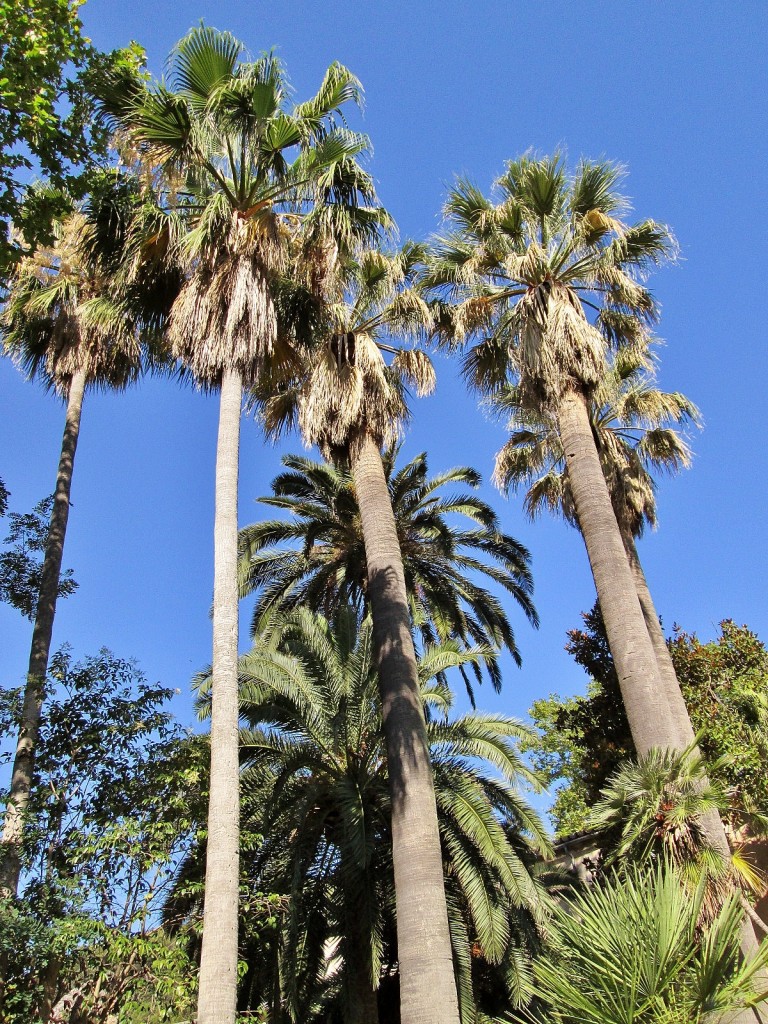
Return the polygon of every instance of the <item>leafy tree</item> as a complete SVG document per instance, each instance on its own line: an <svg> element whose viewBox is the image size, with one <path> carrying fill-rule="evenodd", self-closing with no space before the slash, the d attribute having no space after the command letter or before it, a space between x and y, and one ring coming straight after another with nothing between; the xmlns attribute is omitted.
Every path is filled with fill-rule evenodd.
<svg viewBox="0 0 768 1024"><path fill-rule="evenodd" d="M689 891L674 870L660 865L653 870L629 870L566 900L556 908L550 942L535 964L536 994L542 1005L532 1019L545 1024L701 1024L713 1020L730 1020L736 1011L760 1001L759 973L768 958L768 946L763 946L755 958L745 963L739 956L741 913L737 897L730 898L703 931L699 931L704 887Z"/></svg>
<svg viewBox="0 0 768 1024"><path fill-rule="evenodd" d="M50 496L36 504L31 512L25 514L11 513L9 517L9 532L5 539L6 549L0 553L0 599L18 610L30 620L34 620L42 575L42 554L45 548L54 497ZM58 583L58 597L67 597L78 588L71 569L61 571Z"/></svg>
<svg viewBox="0 0 768 1024"><path fill-rule="evenodd" d="M2 0L0 7L0 183L0 274L4 275L11 264L23 254L24 246L16 239L8 239L10 221L23 231L27 244L50 243L50 224L71 211L71 197L82 198L90 187L90 173L107 155L108 133L94 116L95 109L92 94L104 77L119 68L138 70L143 62L143 51L136 45L107 54L100 53L83 34L78 0ZM28 195L24 182L34 172L55 184L56 190Z"/></svg>
<svg viewBox="0 0 768 1024"><path fill-rule="evenodd" d="M677 630L668 644L704 758L712 773L712 782L729 793L728 823L736 832L752 817L765 817L768 810L768 784L764 776L768 724L764 694L768 677L768 653L759 638L746 627L724 619L718 638L703 644L696 635ZM530 714L543 733L541 748L533 751L534 766L548 774L551 782L564 781L565 785L558 793L553 818L558 832L578 831L585 826L587 809L593 805L612 774L625 759L636 755L621 707L620 691L597 608L584 617L586 629L570 631L568 649L592 677L587 697L561 698L556 695L534 703Z"/></svg>
<svg viewBox="0 0 768 1024"><path fill-rule="evenodd" d="M278 370L292 356L279 334L272 282L285 265L289 238L301 219L323 219L322 207L354 205L372 196L371 179L358 168L354 158L366 148L366 139L333 125L345 103L359 99L360 85L348 69L333 63L314 98L289 108L287 78L281 63L272 53L246 62L243 44L230 34L200 25L180 40L171 54L168 84L116 80L103 102L128 140L149 163L162 169L159 222L171 257L180 263L186 275L170 315L168 335L172 351L199 385L221 391L216 470L216 489L213 632L214 701L211 730L211 800L199 1014L201 1024L234 1022L236 998L238 892L237 593L237 492L239 433L243 385Z"/></svg>
<svg viewBox="0 0 768 1024"><path fill-rule="evenodd" d="M3 1021L48 1021L54 1010L72 1021L104 1022L117 1013L126 1021L178 1019L180 1013L191 1012L195 978L184 933L175 939L159 927L161 906L174 881L178 863L199 840L206 788L205 743L190 738L166 709L173 691L147 683L134 664L104 651L77 664L66 649L53 656L35 766L34 786L27 814L21 894L16 900L2 902ZM12 736L22 697L18 691L3 691L1 735Z"/></svg>
<svg viewBox="0 0 768 1024"><path fill-rule="evenodd" d="M398 535L412 617L425 644L454 638L464 645L480 644L489 650L485 663L497 691L501 682L494 648L505 646L520 665L520 657L511 624L499 600L474 580L485 577L499 585L518 603L532 623L539 621L531 599L532 581L527 550L510 536L500 532L496 515L488 504L469 492L440 493L449 486L477 487L480 479L476 471L463 466L429 478L426 452L397 469L398 446L386 450L382 458ZM307 605L330 615L347 601L362 609L367 602L367 567L360 512L351 473L345 465L320 463L296 455L282 458L287 470L272 481L274 496L259 499L262 503L289 513L290 519L259 522L240 530L240 596L260 592L253 616L254 631L267 610ZM466 667L459 667L471 695L471 682ZM469 520L469 529L455 522L455 515ZM469 666L479 681L478 665Z"/></svg>

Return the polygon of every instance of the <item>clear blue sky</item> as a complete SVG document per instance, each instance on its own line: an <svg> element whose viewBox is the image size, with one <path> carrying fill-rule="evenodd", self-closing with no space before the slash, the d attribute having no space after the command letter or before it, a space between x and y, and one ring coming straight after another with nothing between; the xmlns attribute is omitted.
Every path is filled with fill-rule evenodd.
<svg viewBox="0 0 768 1024"><path fill-rule="evenodd" d="M565 147L571 159L603 156L624 162L630 173L625 186L638 215L670 223L681 245L681 260L651 280L663 307L661 385L687 393L703 410L706 430L693 439L696 462L681 478L661 481L658 495L660 528L641 543L641 554L661 616L709 639L721 618L732 617L768 637L766 506L768 451L762 430L766 416L765 265L768 222L767 5L764 0L659 3L586 0L415 3L287 2L262 3L88 0L81 12L87 33L105 50L136 40L146 47L152 72L159 73L171 44L199 19L240 36L253 53L274 46L285 60L299 100L313 92L330 60L340 60L356 71L367 91L363 125L374 145L373 170L382 199L400 224L402 237L423 238L438 227L444 189L456 173L465 173L486 189L508 159L527 151ZM59 607L54 643L71 642L79 656L106 645L122 656L135 656L148 676L180 688L179 714L189 716L188 678L210 659L211 534L217 401L157 380L119 396L91 395L85 403L65 564L74 568L81 589ZM556 521L526 522L518 499L504 500L486 485L482 493L500 512L505 527L532 550L541 628L537 633L512 609L525 667L506 671L503 694L480 691L480 705L523 716L535 696L582 689L585 679L563 650L565 632L595 600L583 545L577 533ZM12 492L11 508L23 512L53 487L64 409L1 360L0 473ZM416 403L405 454L427 449L434 472L458 464L473 464L487 480L504 433L464 394L454 365L442 361L437 395ZM254 423L245 423L241 463L241 523L260 515L252 499L268 492L281 452L264 444ZM20 684L25 670L30 628L4 607L0 611L2 683Z"/></svg>

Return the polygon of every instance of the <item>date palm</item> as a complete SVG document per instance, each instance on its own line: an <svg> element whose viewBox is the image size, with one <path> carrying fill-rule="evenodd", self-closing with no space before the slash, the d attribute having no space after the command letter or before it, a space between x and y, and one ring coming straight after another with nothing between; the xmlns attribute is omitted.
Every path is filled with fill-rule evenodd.
<svg viewBox="0 0 768 1024"><path fill-rule="evenodd" d="M34 615L33 635L19 732L3 832L0 868L0 889L7 894L17 892L20 872L24 813L29 801L55 614L70 505L71 484L80 429L82 406L86 391L102 388L121 389L137 378L147 357L146 343L161 317L168 281L148 271L141 286L119 287L116 276L127 231L127 221L136 199L134 188L118 175L108 173L96 182L88 203L54 223L54 242L22 258L14 271L1 324L4 348L29 377L37 379L66 402L65 422L49 528Z"/></svg>
<svg viewBox="0 0 768 1024"><path fill-rule="evenodd" d="M647 525L656 526L656 486L652 472L674 473L690 465L690 451L678 428L699 423L699 413L691 401L678 392L663 392L654 386L651 353L638 350L616 354L605 377L590 399L589 411L592 431L660 672L671 709L676 709L677 743L680 749L693 742L693 731L683 705L679 708L679 684L634 542ZM533 519L544 509L563 516L573 527L578 525L560 438L553 418L535 414L520 403L516 386L506 384L492 400L496 411L509 416L510 437L496 456L495 481L504 492L526 488L525 509Z"/></svg>
<svg viewBox="0 0 768 1024"><path fill-rule="evenodd" d="M173 353L201 386L221 391L217 452L214 563L212 757L205 908L198 1019L203 1024L234 1022L236 997L238 877L238 822L237 671L238 641L237 550L237 495L239 430L243 387L290 362L291 354L280 334L271 281L284 269L289 238L307 221L328 233L337 223L325 207L356 205L362 191L371 195L370 181L353 160L366 146L365 139L331 123L343 104L358 99L360 86L348 70L336 63L329 68L314 99L288 107L288 84L282 64L270 53L248 62L242 44L228 33L201 26L190 31L174 48L169 67L169 85L133 83L121 99L116 89L107 101L124 140L163 172L167 185L160 201L170 227L181 218L183 231L171 240L171 253L187 274L170 314L168 337Z"/></svg>
<svg viewBox="0 0 768 1024"><path fill-rule="evenodd" d="M615 164L583 161L569 177L559 155L549 158L524 157L510 163L496 185L497 201L490 200L466 180L457 182L444 206L449 232L434 242L428 280L445 298L444 329L454 343L474 342L464 356L464 370L470 384L488 396L506 384L515 383L519 404L535 416L551 420L564 452L575 515L585 542L636 748L641 753L655 746L676 746L676 731L670 726L667 702L588 417L591 399L606 374L609 349L645 349L648 329L657 317L655 301L641 280L645 271L668 256L672 243L667 229L649 219L627 226L619 219L628 207L617 189L623 173Z"/></svg>
<svg viewBox="0 0 768 1024"><path fill-rule="evenodd" d="M408 415L404 389L409 381L421 395L432 389L435 375L430 360L420 351L393 344L393 334L412 335L431 325L430 311L413 284L424 251L411 242L392 254L368 248L353 258L339 260L327 278L316 331L324 338L320 351L294 386L264 397L263 410L267 428L274 431L297 421L306 442L318 444L325 457L348 458L360 512L366 557L368 599L370 603L392 799L392 826L402 1021L406 1024L458 1024L459 1016L443 878L437 814L426 727L420 692L403 562L381 451L396 440Z"/></svg>
<svg viewBox="0 0 768 1024"><path fill-rule="evenodd" d="M462 645L481 644L490 652L484 661L496 690L501 684L495 649L505 646L519 665L520 657L512 628L502 604L474 579L483 576L498 584L520 605L531 623L538 624L531 598L532 584L528 551L513 538L500 532L496 515L489 505L469 492L440 493L448 486L477 487L481 479L475 470L462 466L429 478L426 452L397 469L398 446L383 452L383 462L395 520L412 617L425 644L456 638ZM273 495L258 500L289 514L289 519L258 522L240 531L240 596L259 592L253 618L254 630L267 609L309 606L329 615L348 601L360 609L366 605L367 570L360 514L351 473L344 463L335 465L298 456L284 456L286 470L272 482ZM479 665L459 668L471 695L470 671L480 680ZM469 528L462 528L447 518L457 515L469 520Z"/></svg>
<svg viewBox="0 0 768 1024"><path fill-rule="evenodd" d="M347 1024L374 1024L378 1019L376 991L385 961L391 970L394 951L386 947L394 903L392 888L391 803L370 620L359 623L355 609L342 605L331 622L303 608L268 616L252 651L241 658L241 714L249 726L242 731L244 811L255 815L251 829L265 836L251 857L252 885L287 894L281 988L292 1019L306 1021L329 939L340 936L342 1003ZM449 719L450 690L433 679L447 670L478 658L482 649L461 650L451 642L426 649L419 663L419 686L428 715L427 728L433 759L446 880L452 894L451 921L464 1021L474 1020L476 1011L470 967L470 935L485 959L517 974L518 989L524 989L527 975L515 933L542 920L545 899L525 866L549 847L541 823L518 793L521 780L538 788L538 780L521 761L515 741L529 732L521 723L503 716L471 714Z"/></svg>

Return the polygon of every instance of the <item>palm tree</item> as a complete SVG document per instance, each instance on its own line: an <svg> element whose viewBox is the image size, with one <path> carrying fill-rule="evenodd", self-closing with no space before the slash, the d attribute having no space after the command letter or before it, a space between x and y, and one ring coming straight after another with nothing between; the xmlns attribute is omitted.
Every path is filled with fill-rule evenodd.
<svg viewBox="0 0 768 1024"><path fill-rule="evenodd" d="M648 326L657 318L656 304L640 279L643 272L669 255L672 242L666 228L648 219L626 227L619 219L628 206L617 190L623 171L613 164L583 161L569 178L559 155L540 159L529 156L510 162L497 184L498 202L494 203L466 180L451 189L445 208L450 233L434 242L428 280L454 305L444 311L445 329L456 343L470 335L480 340L465 354L464 371L473 387L490 396L506 383L516 383L520 405L535 416L549 417L556 428L565 458L575 514L585 542L636 749L677 745L676 730L670 726L667 702L590 424L590 400L605 376L608 349L645 349Z"/></svg>
<svg viewBox="0 0 768 1024"><path fill-rule="evenodd" d="M115 275L125 240L129 211L136 200L135 189L118 175L107 173L96 183L89 202L54 224L54 242L24 257L15 269L2 319L3 347L31 378L37 378L66 401L65 424L34 621L32 642L19 732L3 832L0 865L0 892L15 894L19 884L24 814L29 800L61 570L70 503L71 486L85 391L97 388L123 388L138 377L147 354L144 343L161 316L168 282L148 272L142 284L132 287L118 287Z"/></svg>
<svg viewBox="0 0 768 1024"><path fill-rule="evenodd" d="M326 328L321 352L294 386L263 397L265 425L273 432L297 420L306 442L317 443L325 456L348 458L360 512L367 567L367 593L370 604L392 796L392 824L402 1019L405 1024L458 1024L459 1017L444 888L436 805L403 563L380 449L395 440L406 417L405 384L409 380L422 395L432 388L435 375L430 361L421 351L393 346L390 332L416 333L432 323L429 310L413 284L423 253L422 248L410 242L393 254L368 248L356 258L338 260L327 280L318 329Z"/></svg>
<svg viewBox="0 0 768 1024"><path fill-rule="evenodd" d="M289 895L285 912L282 990L293 1020L306 1020L330 940L338 935L344 1018L350 1024L374 1024L378 1017L376 992L384 963L391 972L393 953L386 941L392 922L391 802L370 619L359 622L354 608L342 605L331 622L303 608L268 616L252 651L241 658L241 714L249 725L242 733L244 807L254 816L250 827L265 838L252 854L253 885ZM545 899L526 866L549 848L543 827L518 792L521 780L538 789L538 780L519 758L515 741L529 732L519 721L502 716L470 714L449 720L450 690L434 678L483 654L479 647L463 650L453 641L426 649L419 663L419 680L433 760L446 879L451 893L451 924L464 1022L476 1020L470 954L473 940L485 959L517 975L518 992L524 990L528 972L515 932L542 921Z"/></svg>
<svg viewBox="0 0 768 1024"><path fill-rule="evenodd" d="M759 974L768 959L768 946L764 946L750 962L739 962L740 907L737 898L730 898L711 922L700 928L704 886L689 890L674 869L661 864L652 869L631 869L566 901L556 908L551 941L535 964L535 993L544 1006L535 1018L543 1024L704 1024L710 1021L732 1021L738 1013L752 1019L753 1007L761 1001Z"/></svg>
<svg viewBox="0 0 768 1024"><path fill-rule="evenodd" d="M656 486L651 471L674 473L690 465L690 449L677 428L701 422L696 406L679 392L663 392L653 385L651 349L617 352L604 377L591 396L589 406L590 423L615 513L667 697L673 712L679 750L689 745L694 737L673 665L636 548L635 539L642 536L646 525L656 526ZM495 481L504 492L526 487L525 508L532 519L544 509L561 514L571 525L578 526L560 438L553 418L528 409L520 402L516 385L507 384L492 399L493 408L509 417L510 437L496 456Z"/></svg>
<svg viewBox="0 0 768 1024"><path fill-rule="evenodd" d="M456 638L464 646L479 644L490 650L485 662L497 692L501 683L495 648L506 647L518 665L521 661L512 628L502 604L471 577L484 575L502 587L521 607L534 626L539 622L533 605L529 552L509 535L501 534L495 511L475 495L465 492L440 494L449 485L477 487L481 479L475 470L460 466L429 479L426 452L396 470L398 445L383 452L384 469L393 509L412 615L424 644ZM260 592L253 615L254 631L267 610L307 605L330 615L347 601L362 609L366 603L367 570L360 514L351 473L345 465L314 461L302 456L284 456L286 470L272 482L274 496L258 499L264 504L290 513L290 519L259 522L240 531L240 595ZM462 529L446 518L458 515L470 520L470 529ZM471 696L471 681L464 666L459 667ZM475 662L470 667L479 682L480 670Z"/></svg>
<svg viewBox="0 0 768 1024"><path fill-rule="evenodd" d="M369 178L355 165L354 157L366 148L366 139L330 123L345 102L359 99L360 85L344 66L331 65L315 98L287 109L288 84L282 64L271 54L245 62L243 45L228 33L201 26L188 32L171 54L169 85L131 83L123 99L107 99L123 136L165 173L164 207L174 255L186 271L186 279L171 312L168 335L173 352L201 387L220 389L214 540L213 707L211 730L211 777L204 927L198 1017L201 1024L234 1022L236 1001L239 813L237 719L238 603L237 584L237 497L239 430L243 387L289 362L292 356L280 337L271 283L285 263L289 237L308 219L317 231L337 222L322 207L341 206L372 194ZM174 240L171 229L180 215L186 230Z"/></svg>

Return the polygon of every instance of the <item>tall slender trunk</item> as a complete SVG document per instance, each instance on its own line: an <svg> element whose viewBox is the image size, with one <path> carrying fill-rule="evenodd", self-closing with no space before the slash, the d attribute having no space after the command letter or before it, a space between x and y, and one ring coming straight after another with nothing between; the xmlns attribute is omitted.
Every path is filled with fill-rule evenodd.
<svg viewBox="0 0 768 1024"><path fill-rule="evenodd" d="M227 370L222 376L216 467L214 546L213 663L212 675L211 762L202 947L198 1004L198 1024L235 1024L237 987L239 884L238 633L237 532L239 440L242 394L242 379L239 371Z"/></svg>
<svg viewBox="0 0 768 1024"><path fill-rule="evenodd" d="M582 393L570 391L561 400L558 410L559 430L579 526L585 542L605 626L634 743L639 755L644 755L652 746L679 749L678 733L662 685L655 654L647 628L590 425L587 401Z"/></svg>
<svg viewBox="0 0 768 1024"><path fill-rule="evenodd" d="M586 546L608 639L634 744L639 755L645 754L652 746L680 750L687 746L680 723L684 712L691 738L693 734L679 687L671 698L663 681L628 555L611 501L591 429L587 402L583 394L573 391L565 395L558 410L558 423L578 522ZM714 810L701 817L709 841L725 858L731 855L720 817ZM741 950L745 958L754 955L757 945L749 922L742 930ZM762 1018L750 1009L735 1015L731 1024L746 1024Z"/></svg>
<svg viewBox="0 0 768 1024"><path fill-rule="evenodd" d="M683 698L672 660L648 586L631 531L623 526L621 532L640 604L655 655L662 686L668 702L679 746L684 749L693 742L695 737L686 705Z"/></svg>
<svg viewBox="0 0 768 1024"><path fill-rule="evenodd" d="M84 369L74 374L70 381L65 422L52 511L42 570L40 590L37 602L22 714L2 837L0 860L0 895L9 896L18 893L25 812L29 803L37 741L39 733L46 675L48 666L70 503L72 475L80 428L82 404L88 374Z"/></svg>
<svg viewBox="0 0 768 1024"><path fill-rule="evenodd" d="M395 882L402 1024L460 1024L446 904L436 804L424 714L420 694L402 561L380 450L368 434L355 445L352 454L352 470L362 521L373 624L392 801L392 836Z"/></svg>

